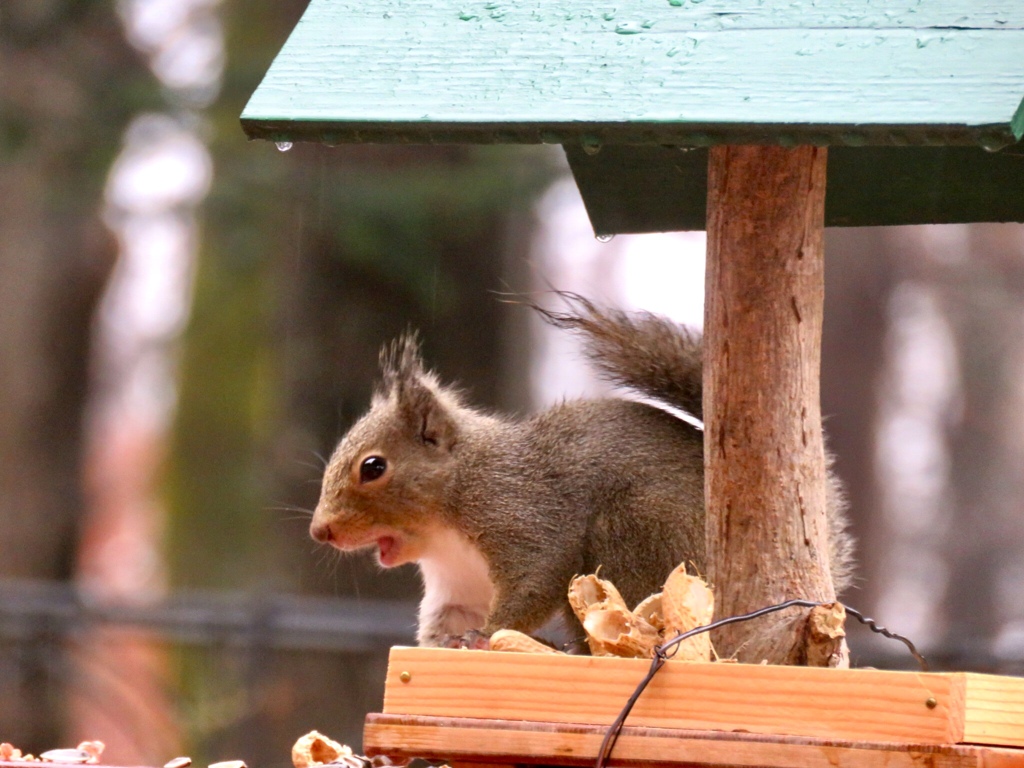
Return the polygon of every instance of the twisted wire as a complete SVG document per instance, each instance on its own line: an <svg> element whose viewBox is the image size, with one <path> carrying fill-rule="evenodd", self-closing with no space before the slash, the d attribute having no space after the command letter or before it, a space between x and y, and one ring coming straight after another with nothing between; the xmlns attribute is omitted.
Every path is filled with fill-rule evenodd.
<svg viewBox="0 0 1024 768"><path fill-rule="evenodd" d="M676 651L680 643L689 638L724 626L749 620L792 607L805 607L810 608L832 604L836 601L823 602L800 599L793 599L744 614L724 618L690 630L656 647L650 668L607 731L602 741L594 768L604 768L619 736L626 720L637 700L657 673L674 654L669 655L669 651ZM873 619L865 617L862 613L843 604L844 609L871 630L888 638L898 640L904 643L921 666L922 671L928 671L927 662L910 640L881 626Z"/></svg>

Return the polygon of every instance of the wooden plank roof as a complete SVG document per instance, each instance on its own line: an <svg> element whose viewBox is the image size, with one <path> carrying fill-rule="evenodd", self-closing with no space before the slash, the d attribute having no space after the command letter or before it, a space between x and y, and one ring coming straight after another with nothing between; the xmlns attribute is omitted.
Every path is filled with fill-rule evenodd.
<svg viewBox="0 0 1024 768"><path fill-rule="evenodd" d="M314 0L241 114L247 136L278 141L413 143L550 143L564 146L597 233L703 228L705 147L721 143L832 144L826 224L847 226L923 222L1024 221L1024 3L1019 0L600 0L596 3L571 0Z"/></svg>
<svg viewBox="0 0 1024 768"><path fill-rule="evenodd" d="M1024 138L1024 4L1016 0L610 0L594 3L573 0L386 0L313 0L241 116L250 137L331 141L418 141L684 144L756 142L858 144L980 144L995 150Z"/></svg>

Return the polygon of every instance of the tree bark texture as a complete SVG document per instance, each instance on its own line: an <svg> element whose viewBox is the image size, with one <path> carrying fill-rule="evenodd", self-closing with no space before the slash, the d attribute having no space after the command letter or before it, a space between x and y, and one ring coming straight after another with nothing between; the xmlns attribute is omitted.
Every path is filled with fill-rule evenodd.
<svg viewBox="0 0 1024 768"><path fill-rule="evenodd" d="M826 148L812 147L722 146L713 148L709 158L704 383L707 569L718 599L718 617L736 615L793 598L833 600L835 596L829 569L825 507L826 469L822 434L819 387L824 275L823 242ZM749 662L800 663L807 611L792 611L720 629L713 642L721 654Z"/></svg>

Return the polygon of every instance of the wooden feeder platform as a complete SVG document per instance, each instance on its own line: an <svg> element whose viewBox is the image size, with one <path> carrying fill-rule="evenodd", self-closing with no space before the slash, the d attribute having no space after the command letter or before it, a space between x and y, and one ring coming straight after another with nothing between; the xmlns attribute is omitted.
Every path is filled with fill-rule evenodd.
<svg viewBox="0 0 1024 768"><path fill-rule="evenodd" d="M636 702L609 760L609 765L676 765L801 767L902 766L1024 768L1024 679L971 673L926 673L735 664L668 662ZM594 764L606 731L651 666L647 660L409 648L391 650L383 713L367 716L363 746L368 755L450 761L454 766L536 764L578 766Z"/></svg>

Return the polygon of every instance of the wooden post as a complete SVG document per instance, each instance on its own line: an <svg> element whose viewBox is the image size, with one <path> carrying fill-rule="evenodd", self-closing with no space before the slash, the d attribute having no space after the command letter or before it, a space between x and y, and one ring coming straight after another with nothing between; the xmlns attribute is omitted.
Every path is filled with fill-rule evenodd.
<svg viewBox="0 0 1024 768"><path fill-rule="evenodd" d="M829 570L825 508L825 464L820 411L820 352L823 306L823 235L826 153L825 147L717 146L710 151L708 187L704 394L708 578L716 591L716 617L735 615L793 598L831 600L835 598ZM718 653L751 662L801 663L806 610L790 612L726 627L714 637Z"/></svg>

